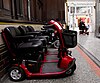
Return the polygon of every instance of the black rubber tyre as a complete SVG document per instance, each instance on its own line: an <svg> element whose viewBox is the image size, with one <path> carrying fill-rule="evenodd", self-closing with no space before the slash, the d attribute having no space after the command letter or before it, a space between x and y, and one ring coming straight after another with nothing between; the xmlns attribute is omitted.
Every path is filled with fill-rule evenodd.
<svg viewBox="0 0 100 83"><path fill-rule="evenodd" d="M71 76L74 72L76 68L76 64L74 64L73 67L66 71L66 75L69 76Z"/></svg>
<svg viewBox="0 0 100 83"><path fill-rule="evenodd" d="M59 41L60 40L56 40L54 43L54 48L58 49L60 44Z"/></svg>
<svg viewBox="0 0 100 83"><path fill-rule="evenodd" d="M87 35L89 35L89 32L87 32Z"/></svg>
<svg viewBox="0 0 100 83"><path fill-rule="evenodd" d="M8 73L10 80L15 81L21 81L25 79L25 74L22 68L18 67L14 67L10 68L10 70L8 72Z"/></svg>

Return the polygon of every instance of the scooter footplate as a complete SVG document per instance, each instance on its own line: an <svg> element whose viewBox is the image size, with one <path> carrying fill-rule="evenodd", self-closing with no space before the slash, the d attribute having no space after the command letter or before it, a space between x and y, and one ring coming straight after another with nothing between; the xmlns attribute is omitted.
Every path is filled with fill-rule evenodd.
<svg viewBox="0 0 100 83"><path fill-rule="evenodd" d="M42 69L42 73L51 73L60 72L64 70L57 67L58 62L53 62L51 63L44 63Z"/></svg>
<svg viewBox="0 0 100 83"><path fill-rule="evenodd" d="M57 58L57 55L52 55L50 56L49 54L47 57L46 55L46 60L49 61L55 60L59 60L59 58Z"/></svg>

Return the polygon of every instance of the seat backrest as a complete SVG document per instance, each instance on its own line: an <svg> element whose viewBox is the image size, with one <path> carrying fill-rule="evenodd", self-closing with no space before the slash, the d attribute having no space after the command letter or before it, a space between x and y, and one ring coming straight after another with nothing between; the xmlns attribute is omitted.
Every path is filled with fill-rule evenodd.
<svg viewBox="0 0 100 83"><path fill-rule="evenodd" d="M27 26L27 29L31 32L35 31L33 27L31 26Z"/></svg>
<svg viewBox="0 0 100 83"><path fill-rule="evenodd" d="M15 40L15 37L21 34L19 30L15 27L11 27L13 26L4 28L4 30L5 36L10 45L10 47L14 49L18 46L19 42Z"/></svg>
<svg viewBox="0 0 100 83"><path fill-rule="evenodd" d="M26 26L21 26L23 25L19 26L18 27L19 31L20 29L21 35L23 35L27 34L28 30L27 31Z"/></svg>

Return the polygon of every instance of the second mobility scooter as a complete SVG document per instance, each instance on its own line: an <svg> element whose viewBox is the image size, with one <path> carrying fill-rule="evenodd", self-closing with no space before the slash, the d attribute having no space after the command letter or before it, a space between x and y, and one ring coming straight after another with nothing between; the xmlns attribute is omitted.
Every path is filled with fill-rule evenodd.
<svg viewBox="0 0 100 83"><path fill-rule="evenodd" d="M74 72L76 68L75 60L77 59L73 58L69 52L68 48L74 48L77 44L77 33L76 31L64 30L62 28L56 21L52 20L48 23L51 25L46 26L47 28L51 27L57 30L58 35L60 44L59 49L60 50L51 48L53 49L48 48L47 51L47 53L42 53L43 51L43 45L41 41L37 39L33 38L33 35L27 35L23 36L21 35L19 30L15 27L7 27L3 30L2 31L2 36L5 42L9 52L10 52L12 65L8 72L9 74L9 78L14 81L19 81L25 79L25 77L30 77L37 78L44 77L42 78L57 76L61 76L72 75ZM33 39L34 40L32 41L27 41L27 38Z"/></svg>
<svg viewBox="0 0 100 83"><path fill-rule="evenodd" d="M57 48L58 50L59 46L59 39L57 35L57 31L55 30L51 27L46 27L50 25L46 24L48 23L44 24L43 28L40 29L42 30L36 30L31 26L23 27L29 30L27 31L33 33L33 32L36 33L34 32L38 33L39 39L42 35L42 38L45 37L46 37L47 41L47 43L48 47ZM22 32L26 31L24 30L24 29L20 31ZM21 25L19 28L21 29Z"/></svg>

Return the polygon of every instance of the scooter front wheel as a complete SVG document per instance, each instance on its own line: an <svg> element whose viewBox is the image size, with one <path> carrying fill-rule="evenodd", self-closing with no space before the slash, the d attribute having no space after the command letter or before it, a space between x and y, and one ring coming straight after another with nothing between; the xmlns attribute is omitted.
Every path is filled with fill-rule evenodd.
<svg viewBox="0 0 100 83"><path fill-rule="evenodd" d="M66 71L66 75L69 76L71 76L74 72L76 68L76 64L74 64L73 67L72 67L68 70Z"/></svg>
<svg viewBox="0 0 100 83"><path fill-rule="evenodd" d="M59 40L57 40L52 44L54 44L54 48L57 48L58 49L60 44Z"/></svg>
<svg viewBox="0 0 100 83"><path fill-rule="evenodd" d="M25 74L22 68L18 67L13 67L11 68L10 68L9 72L8 72L10 80L15 81L20 81L25 79Z"/></svg>

